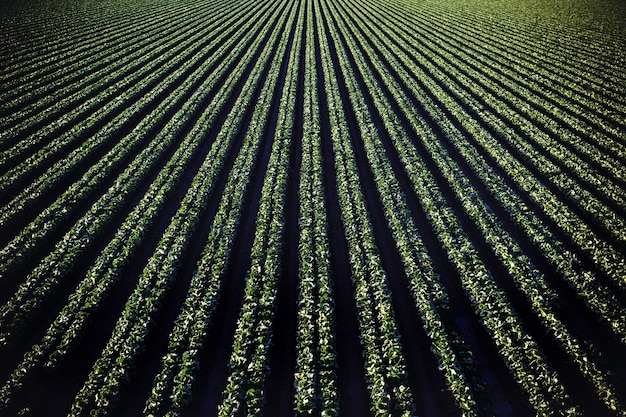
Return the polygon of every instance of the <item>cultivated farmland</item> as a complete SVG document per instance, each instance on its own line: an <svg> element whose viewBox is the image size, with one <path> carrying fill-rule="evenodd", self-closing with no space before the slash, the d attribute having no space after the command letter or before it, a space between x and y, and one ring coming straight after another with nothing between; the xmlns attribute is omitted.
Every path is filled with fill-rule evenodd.
<svg viewBox="0 0 626 417"><path fill-rule="evenodd" d="M7 0L0 9L0 416L164 416L626 416L626 69L626 3L616 0L263 0Z"/></svg>

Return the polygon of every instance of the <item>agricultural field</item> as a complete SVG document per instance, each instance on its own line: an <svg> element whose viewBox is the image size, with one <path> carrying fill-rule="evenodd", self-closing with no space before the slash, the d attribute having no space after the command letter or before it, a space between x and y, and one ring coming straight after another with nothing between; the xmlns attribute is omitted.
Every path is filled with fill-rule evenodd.
<svg viewBox="0 0 626 417"><path fill-rule="evenodd" d="M0 6L0 416L431 416L626 416L626 2L615 0L3 0Z"/></svg>

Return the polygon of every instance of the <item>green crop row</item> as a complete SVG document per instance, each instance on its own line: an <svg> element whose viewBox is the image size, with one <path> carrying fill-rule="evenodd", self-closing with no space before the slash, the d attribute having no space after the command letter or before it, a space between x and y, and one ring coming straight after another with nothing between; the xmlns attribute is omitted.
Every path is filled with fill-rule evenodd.
<svg viewBox="0 0 626 417"><path fill-rule="evenodd" d="M624 340L624 311L610 291L598 282L591 286L591 281L598 281L590 277L590 272L581 273L581 266L575 255L570 252L541 222L520 199L503 182L483 160L471 144L462 139L463 134L449 122L445 115L437 112L430 115L440 114L436 118L449 133L449 137L465 159L492 192L493 196L501 203L521 227L541 249L554 265L572 284L579 292L580 296L588 302L593 310L597 311L599 318L608 322L620 340ZM416 83L409 83L408 87L422 103L426 103L430 100ZM420 113L413 110L406 114L411 119L416 119ZM403 80L409 80L412 76L407 72ZM435 140L423 142L427 144L437 144ZM403 27L401 20L396 20L398 27ZM429 126L424 126L424 132L430 130ZM411 105L407 103L405 108L410 109ZM405 27L406 33L410 33L409 28ZM398 63L397 68L402 68Z"/></svg>
<svg viewBox="0 0 626 417"><path fill-rule="evenodd" d="M555 310L557 295L545 284L545 277L538 273L535 267L523 253L522 249L518 246L513 237L506 232L495 216L481 200L477 192L462 174L454 161L444 153L444 157L433 153L435 161L473 221L478 225L482 233L522 292L528 296L534 310L543 323L548 333L552 334L565 351L578 366L583 374L596 385L599 395L606 399L608 408L616 409L620 406L616 401L613 389L607 382L604 375L598 370L587 353L585 353L580 342L557 317ZM391 85L394 97L400 97L404 94L397 86ZM414 159L405 159L405 164L414 167L419 166L419 162ZM409 106L401 106L408 117L416 117ZM436 142L435 137L425 142L431 150ZM384 102L379 109L382 113L390 106ZM361 45L367 45L366 39L357 35ZM369 22L375 15L375 11L370 9ZM371 40L376 39L372 33L364 33ZM425 130L418 133L423 137L429 133ZM399 103L406 103L407 99L397 99ZM360 14L356 10L352 10L353 16ZM390 116L382 119L386 121L394 117ZM370 83L370 91L376 91ZM370 76L364 79L371 80ZM377 59L371 55L372 60Z"/></svg>
<svg viewBox="0 0 626 417"><path fill-rule="evenodd" d="M232 65L236 63L237 53L222 62L224 66L203 81L206 88L200 88L180 107L169 121L164 121L164 127L147 148L143 149L107 191L72 228L56 246L55 250L46 257L44 261L33 270L9 302L4 305L0 311L2 329L17 327L56 286L58 281L66 276L73 263L72 259L89 249L94 238L100 235L113 216L132 195L149 169L158 162L158 156L166 152L168 148L178 140L181 133L187 129L188 118L207 97L223 75L227 74ZM8 268L26 260L30 250L36 246L39 240L54 232L55 226L65 217L59 214L69 212L71 207L87 196L102 181L107 169L112 171L118 163L143 136L142 132L150 131L151 126L158 124L168 108L176 109L189 88L206 77L206 67L200 66L180 88L174 90L170 100L162 102L150 116L145 119L111 151L111 159L105 157L89 170L82 180L76 183L32 222L29 226L0 253L7 258L2 267ZM225 56L238 38L234 36L231 41L222 44L215 56ZM251 42L254 38L249 35L239 47L242 53L247 42ZM207 61L205 65L211 68L213 62ZM245 68L239 67L238 72L242 74ZM219 37L215 42L222 42Z"/></svg>
<svg viewBox="0 0 626 417"><path fill-rule="evenodd" d="M299 190L300 204L298 325L296 348L297 354L295 376L295 411L298 416L320 415L326 417L337 416L338 406L335 324L333 282L331 273L326 204L324 195L321 126L319 111L318 79L316 70L315 49L315 37L312 1L307 1L306 8L305 74L304 89L302 155Z"/></svg>
<svg viewBox="0 0 626 417"><path fill-rule="evenodd" d="M330 120L335 169L337 174L338 194L346 239L348 243L353 285L362 346L364 351L365 371L372 402L371 411L376 415L388 415L392 413L400 413L405 416L410 416L414 411L415 406L407 383L406 366L393 313L390 294L378 250L374 241L373 228L366 206L365 198L361 189L359 174L344 109L349 103L343 103L339 93L338 75L342 70L333 65L329 43L333 42L337 48L337 29L331 22L331 15L325 3L315 2L315 11L318 18L318 35L322 59L322 66Z"/></svg>
<svg viewBox="0 0 626 417"><path fill-rule="evenodd" d="M223 395L223 400L218 410L218 416L227 417L235 414L240 410L246 414L261 415L264 402L265 378L270 365L268 353L272 340L274 315L278 281L281 271L281 252L284 230L285 214L284 210L287 181L289 173L289 160L294 125L297 81L300 59L304 18L303 1L299 1L291 13L298 16L290 26L295 26L291 48L285 52L288 56L287 69L280 99L280 105L277 120L277 129L273 139L271 152L262 188L259 208L256 218L256 230L251 252L251 266L246 278L243 302L237 323L229 365L229 375ZM282 60L274 58L274 64L281 64ZM289 40L289 36L283 36L283 41Z"/></svg>
<svg viewBox="0 0 626 417"><path fill-rule="evenodd" d="M70 352L73 345L79 338L91 315L97 309L112 287L120 278L120 274L142 242L146 232L167 201L200 143L215 123L218 113L232 96L236 85L247 66L239 66L236 71L231 71L232 62L244 63L251 62L264 37L254 38L257 32L267 20L261 19L257 21L249 20L250 28L242 27L248 34L239 47L243 50L250 40L254 41L240 60L235 54L228 60L223 61L221 69L212 78L214 82L230 71L230 75L222 87L214 96L206 111L188 134L172 158L159 173L142 199L121 225L113 239L105 248L71 296L67 305L63 308L42 339L25 357L22 363L14 372L9 382L2 390L2 400L6 400L10 392L21 385L21 381L32 369L49 355L46 366L54 366ZM205 163L192 186L204 190L204 195L209 195L218 174L223 167L214 161L223 161L233 142L233 135L219 135L208 154L207 159L210 163ZM202 94L207 94L215 89L208 83L205 88L196 92L197 98L191 101L180 112L189 111L198 100L202 100ZM232 117L223 129L235 132L234 123L242 118L246 110L243 104L235 108L239 113L238 118ZM37 288L40 292L45 288L45 284ZM21 314L28 314L27 310Z"/></svg>
<svg viewBox="0 0 626 417"><path fill-rule="evenodd" d="M135 290L129 298L111 337L85 383L77 395L71 411L71 415L96 414L104 413L114 400L119 396L127 375L132 368L138 354L144 349L147 336L168 292L176 278L176 271L180 267L183 255L191 237L199 221L199 213L206 208L212 187L208 186L213 177L205 175L212 170L215 160L207 158L188 191L142 274ZM259 146L259 131L264 127L258 123L258 129L250 128L247 132L241 152L232 169L237 173L232 178L249 181L249 175L238 175L250 170ZM189 366L190 354L182 355L186 366L181 367L181 373L176 380L182 385L189 376ZM226 189L226 195L241 201L245 186L237 185L237 191ZM265 48L260 58L262 62L266 62L274 48ZM272 46L281 31L275 29L268 43ZM240 96L247 105L250 101L250 94ZM272 69L264 89L269 89L272 77ZM222 130L226 135L234 133L232 129ZM261 112L268 104L257 107ZM284 24L284 18L277 25ZM254 91L251 86L246 91Z"/></svg>

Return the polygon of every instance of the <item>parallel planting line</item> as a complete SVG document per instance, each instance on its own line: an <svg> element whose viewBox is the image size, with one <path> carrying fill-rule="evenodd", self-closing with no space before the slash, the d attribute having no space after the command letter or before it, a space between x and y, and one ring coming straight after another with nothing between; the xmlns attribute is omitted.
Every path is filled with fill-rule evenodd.
<svg viewBox="0 0 626 417"><path fill-rule="evenodd" d="M3 113L7 112L7 106L11 104L17 104L23 101L25 96L31 93L33 89L43 87L47 84L58 82L65 78L80 80L79 74L86 69L94 65L101 67L108 62L113 62L107 54L109 50L113 56L124 53L123 42L132 34L140 39L148 34L151 27L158 22L176 16L173 12L169 14L164 12L162 18L158 15L152 16L145 16L141 21L134 21L127 26L112 26L108 35L110 44L106 45L98 34L97 28L93 32L93 40L85 39L83 34L77 37L73 42L82 42L86 44L84 48L85 52L81 54L75 53L81 49L79 45L72 46L71 41L67 51L59 51L53 48L53 53L47 54L43 51L37 50L33 51L33 60L40 60L40 63L29 61L23 63L23 75L16 73L13 80L7 75L6 80L2 87L4 91L2 99L2 107ZM74 54L80 55L74 58ZM104 32L101 27L99 31Z"/></svg>
<svg viewBox="0 0 626 417"><path fill-rule="evenodd" d="M109 20L111 14L105 14L107 21L97 11L94 19L88 20L95 26L85 32L77 33L71 30L72 38L63 38L59 33L52 38L39 41L32 39L32 34L27 37L28 46L19 48L23 51L27 49L28 53L19 54L18 57L26 62L18 62L11 65L12 71L5 75L7 82L14 80L5 87L16 85L21 87L22 83L33 82L43 75L56 72L66 73L71 64L84 64L94 54L103 52L107 47L107 41L112 42L109 46L113 47L118 38L123 41L125 37L115 36L124 33L129 36L148 22L158 17L179 14L183 11L195 10L191 7L185 7L170 4L165 7L159 6L140 10L138 16L133 16L127 8L118 10L120 21ZM63 27L68 24L68 17L64 16L63 21L58 23L57 27ZM59 68L57 63L67 57L66 67ZM83 29L85 23L76 26ZM108 29L104 30L103 25Z"/></svg>
<svg viewBox="0 0 626 417"><path fill-rule="evenodd" d="M141 67L144 61L148 62L159 54L157 47L161 44L170 43L176 45L192 35L193 31L186 32L181 30L184 24L196 23L193 30L196 32L209 25L209 18L219 13L209 7L205 14L166 16L162 19L150 19L146 23L145 33L131 31L133 36L132 41L122 44L116 49L111 45L93 58L93 62L80 62L85 64L72 69L65 75L59 77L58 71L47 77L37 77L36 82L30 91L22 88L14 94L12 99L6 94L5 101L0 108L0 114L6 114L1 120L4 129L9 130L0 135L22 136L25 127L41 124L41 120L50 120L50 116L43 118L48 114L62 114L73 107L73 102L87 102L97 92L104 90L106 86ZM224 10L218 9L220 15L227 16L233 9ZM167 29L163 29L164 21L168 22ZM179 41L173 41L172 37L179 37ZM1 144L6 147L7 138ZM202 21L203 25L197 26ZM74 101L69 101L72 96Z"/></svg>
<svg viewBox="0 0 626 417"><path fill-rule="evenodd" d="M402 415L410 415L415 407L406 380L406 367L398 337L398 332L392 310L386 275L382 267L378 250L373 239L372 226L359 180L358 170L350 138L350 132L345 117L344 105L340 96L337 72L342 70L335 67L331 58L330 41L334 42L336 28L331 25L329 13L324 3L320 12L320 3L315 1L315 12L326 23L318 26L323 69L330 121L339 199L346 238L348 243L359 325L366 366L366 375L371 398L371 411L378 416L389 415L390 410L395 409Z"/></svg>
<svg viewBox="0 0 626 417"><path fill-rule="evenodd" d="M504 68L515 69L505 63L494 64L498 61L492 56L484 56L484 50L480 49L478 43L474 46L456 39L449 33L439 33L437 29L425 30L430 21L422 20L413 20L408 26L401 21L393 28L387 22L385 26L396 32L402 27L406 35L401 35L411 44L434 44L430 48L434 54L439 55L476 80L485 83L496 94L504 95L507 102L515 105L518 110L553 132L559 140L573 143L570 147L582 153L588 153L593 163L605 165L607 169L613 169L617 180L624 181L617 176L619 164L623 164L626 151L623 145L619 143L618 132L615 126L603 127L606 120L601 117L591 117L588 113L596 111L588 107L577 109L577 103L570 100L563 101L554 94L545 92L545 86L537 87L526 68L518 67L519 70L526 70L518 73ZM529 99L539 112L550 115L550 120L545 119L545 116L527 108ZM587 143L592 138L599 150L595 149L594 145ZM504 90L493 83L506 86ZM572 133L576 134L580 139L573 139ZM468 50L476 51L472 54L468 54ZM468 72L468 64L473 70ZM620 161L610 161L617 157ZM606 158L611 162L607 165ZM604 130L602 134L597 129Z"/></svg>
<svg viewBox="0 0 626 417"><path fill-rule="evenodd" d="M525 148L529 145L520 142L518 135L511 129L503 125L502 120L491 113L479 109L463 95L456 96L462 101L457 102L451 95L456 82L443 74L428 61L419 55L410 57L402 51L392 45L394 52L384 53L388 62L396 62L396 55L401 63L397 63L394 67L406 66L414 73L419 70L415 68L414 59L420 59L420 63L430 76L424 78L424 69L418 72L420 81L425 87L415 87L419 90L425 89L440 101L447 113L445 119L454 120L469 132L475 132L472 136L479 141L488 140L492 143L481 145L485 152L492 156L508 173L510 179L514 180L522 190L526 191L534 201L583 252L596 261L597 265L610 277L616 286L626 289L626 283L623 279L626 274L626 261L615 248L613 242L608 242L597 235L590 226L566 203L558 199L547 186L529 170L528 164L533 164L532 160L520 161L508 152L502 154L502 142ZM547 176L560 185L559 181L568 181L567 177L558 170ZM418 78L406 80L407 84L415 84ZM609 217L600 219L604 221L612 221ZM468 114L469 109L478 120ZM590 210L586 207L580 207L584 210ZM546 167L535 167L540 170ZM519 152L524 155L525 150ZM415 96L425 95L421 93ZM584 206L587 202L581 202ZM593 215L593 210L589 212Z"/></svg>
<svg viewBox="0 0 626 417"><path fill-rule="evenodd" d="M241 81L241 75L248 65L241 65L238 71L233 71L221 90L207 107L206 113L201 117L177 152L160 173L143 198L120 227L114 238L102 252L72 296L69 303L64 307L39 343L25 355L23 362L13 373L9 381L2 389L0 397L4 403L12 392L21 385L23 379L29 372L49 355L49 359L45 366L54 366L65 358L84 329L90 316L96 310L115 282L119 279L122 268L129 263L131 257L141 243L154 218L166 203L171 192L183 174L185 166L199 143L213 126L217 114L232 94L235 85ZM202 187L206 195L210 195L215 179L223 166L213 162L224 160L226 153L231 146L233 138L221 135L214 143L205 159L211 163L205 163L192 187ZM254 45L246 50L245 56L237 62L243 64L251 63L264 37L258 37ZM259 28L268 22L264 19L258 19L255 26L248 31L250 37L254 36ZM224 127L225 131L236 131L231 124ZM222 70L223 74L230 68L226 61ZM257 78L261 72L258 69L251 79ZM255 84L251 83L249 88L254 88ZM263 63L257 67L262 69ZM231 116L229 123L235 118Z"/></svg>
<svg viewBox="0 0 626 417"><path fill-rule="evenodd" d="M5 72L4 76L6 81L2 88L4 92L27 90L29 84L36 82L38 77L49 76L55 76L55 72L66 72L58 65L65 60L69 68L70 64L83 66L87 63L89 57L102 52L105 47L104 39L98 36L98 31L109 34L115 40L114 34L121 30L126 30L130 35L133 29L140 29L144 24L141 18L130 20L122 13L123 21L128 23L117 26L114 24L105 29L101 26L110 24L101 18L95 19L95 27L89 31L92 36L82 33L74 39L64 39L59 33L55 38L38 41L34 39L31 45L20 48L27 53L17 55L21 60L12 64ZM158 17L158 12L154 11L148 14L144 11L142 17ZM61 27L66 23L57 24ZM35 47L33 51L30 47Z"/></svg>
<svg viewBox="0 0 626 417"><path fill-rule="evenodd" d="M299 265L298 326L296 348L297 355L294 379L295 391L294 408L298 416L315 415L336 416L338 411L336 338L334 334L337 330L334 314L335 298L333 294L328 237L327 213L324 194L321 127L320 116L318 111L319 99L317 92L317 83L312 0L308 0L306 14L305 67L303 120L302 157L299 190L300 204Z"/></svg>
<svg viewBox="0 0 626 417"><path fill-rule="evenodd" d="M626 62L626 58L619 47L626 39L621 32L611 32L579 30L583 28L561 26L558 31L549 23L538 22L536 18L526 16L522 13L515 16L515 24L507 31L510 36L514 34L520 44L527 43L532 54L547 56L566 65L576 63L577 67L600 77L607 81L615 81L623 83L626 79L623 69L619 62ZM480 13L477 9L467 14L474 15L477 22L483 19L491 19L484 13Z"/></svg>
<svg viewBox="0 0 626 417"><path fill-rule="evenodd" d="M193 86L193 83L182 81L182 77L191 76L194 68L199 77L219 63L219 57L226 55L245 33L236 26L231 26L228 30L220 32L218 36L211 40L198 51L196 46L191 50L192 55L188 60L186 55L175 56L168 65L152 75L147 81L164 73L167 77L145 93L140 99L109 122L80 147L76 149L66 158L58 162L48 169L45 174L30 183L24 190L5 205L0 220L0 226L6 227L8 220L14 217L24 210L32 208L42 196L54 189L53 185L72 177L76 166L81 166L83 160L89 160L89 156L94 153L102 155L100 160L88 171L103 177L116 167L106 158L111 158L115 161L120 161L127 153L120 153L116 155L115 150L123 146L129 146L125 142L137 143L129 149L135 149L146 139L145 135L159 127L157 122L167 116L166 109L175 109L176 97L183 98L191 93L175 87L181 83ZM156 105L156 109L137 122L131 131L131 135L127 135L115 145L116 136L123 132L127 123L137 118L137 113L141 114L146 112L145 108ZM69 132L75 135L89 132L89 127L78 125ZM35 155L42 165L49 159L44 152L41 151ZM58 139L62 142L49 145L53 150L65 141L72 140L73 136L65 137L65 135ZM15 183L22 176L14 177L10 180L3 176L6 188ZM79 183L86 180L90 181L86 175L81 181L73 183L71 187L83 187ZM132 89L127 92L131 98L136 91ZM220 27L229 24L232 20L225 20ZM202 60L211 55L215 60ZM133 132L144 132L144 134L132 135ZM25 166L27 170L32 168L33 160L30 166ZM100 109L106 114L108 108ZM180 63L180 67L175 67L175 63ZM58 212L55 219L60 220ZM255 13L254 9L247 13ZM240 16L234 15L234 20ZM171 96L166 100L166 94ZM232 35L238 32L238 36ZM113 148L107 151L113 145Z"/></svg>
<svg viewBox="0 0 626 417"><path fill-rule="evenodd" d="M114 184L88 211L57 244L55 249L29 276L10 302L4 305L1 310L2 326L19 325L20 320L9 319L15 314L25 317L29 314L29 304L37 305L58 279L66 275L72 263L67 261L70 253L74 258L86 250L93 239L101 233L100 231L121 208L125 201L132 197L132 192L140 183L143 177L150 167L158 162L158 156L181 139L176 136L185 129L189 112L197 112L195 105L209 95L216 84L227 70L237 62L238 54L231 54L230 58L221 62L218 72L212 73L203 83L207 88L196 89L192 100L187 101L165 125L159 134L150 145L142 151L116 180ZM90 193L93 183L89 180L86 188L79 188L80 182L72 186L58 201L43 212L16 240L26 240L28 244L8 245L1 253L7 256L6 262L3 261L3 271L25 259L37 243L37 238L41 239L54 229L54 222L45 219L50 217L58 222L60 213L69 209L82 195ZM201 66L185 84L191 87L199 79L206 77ZM242 33L246 33L247 37L238 47L242 52L247 42L251 42L251 33L242 29ZM182 87L174 92L179 98L186 95L186 88ZM92 168L98 181L101 168L96 167ZM159 117L164 111L157 107L154 117ZM226 43L221 48L224 54L231 47ZM168 106L176 105L175 95L171 102L167 102ZM42 280L48 284L42 286ZM47 229L41 226L47 224ZM128 137L135 138L135 134Z"/></svg>
<svg viewBox="0 0 626 417"><path fill-rule="evenodd" d="M544 66L540 65L541 57L529 58L528 51L516 51L512 44L513 40L504 41L499 37L491 35L490 31L480 31L461 18L450 20L452 16L441 10L421 10L416 15L428 21L430 26L434 20L462 38L478 44L484 53L488 51L498 56L502 61L521 69L532 70L532 79L541 82L550 90L556 85L561 85L565 88L558 90L563 94L567 94L578 100L590 100L596 104L592 105L599 111L611 111L616 113L613 117L623 113L624 105L623 99L619 93L607 91L607 85L600 82L594 83L590 80L586 85L581 85L580 74L587 74L586 68L581 68L579 73L571 73L567 67L560 66L556 67L554 63L550 61ZM415 8L413 4L405 4L403 10ZM620 123L620 119L616 118L616 123Z"/></svg>
<svg viewBox="0 0 626 417"><path fill-rule="evenodd" d="M535 62L539 66L552 71L559 68L570 74L574 78L581 76L601 90L608 89L616 93L615 98L623 104L624 100L619 95L619 90L615 89L613 82L622 83L626 80L622 69L611 62L597 60L605 55L606 48L595 53L591 53L594 47L592 42L581 42L580 38L571 38L567 31L559 31L559 41L548 47L550 41L543 36L539 39L533 38L533 34L537 33L537 22L533 22L531 26L520 28L518 19L514 24L508 23L492 24L493 18L485 15L476 10L465 10L461 18L458 12L451 12L449 8L433 7L431 13L436 12L439 16L450 20L473 32L477 32L499 44L506 50L518 51L520 58L525 56ZM590 66L595 60L602 71L595 70ZM559 52L570 50L567 57L559 56ZM488 31L482 29L486 22L490 22ZM405 1L404 4L414 8L414 4ZM618 49L612 48L610 52L615 53ZM581 59L581 55L588 55ZM543 31L550 30L544 27ZM504 26L508 30L503 30Z"/></svg>
<svg viewBox="0 0 626 417"><path fill-rule="evenodd" d="M622 341L626 335L623 317L624 312L617 299L610 289L598 282L594 275L594 271L586 269L581 263L577 255L567 248L567 242L562 242L532 211L528 206L495 171L487 162L476 146L464 137L473 136L475 140L488 138L487 133L467 125L455 124L442 110L441 102L433 101L434 97L427 94L422 86L411 81L412 76L408 73L401 78L405 91L414 97L413 105L407 105L407 108L424 106L424 111L438 124L453 146L478 175L497 201L499 201L521 228L526 231L531 239L581 296L602 319L607 321ZM394 59L390 52L382 48L386 60L394 68L402 68L401 64ZM491 154L501 158L501 154L496 152L497 145L493 144L485 147ZM419 120L419 113L413 110L406 114L413 115L408 119ZM518 176L519 169L510 177L514 179ZM426 125L425 130L431 130Z"/></svg>
<svg viewBox="0 0 626 417"><path fill-rule="evenodd" d="M119 389L123 385L128 366L132 366L152 326L146 326L159 311L165 296L171 287L175 276L175 270L198 220L198 213L206 203L208 196L203 188L193 188L189 189L180 207L162 238L155 253L142 273L136 289L128 300L123 313L114 330L102 354L98 359L84 385L79 392L72 407L70 415L75 416L98 413L103 413L109 406L109 401L119 395ZM249 181L249 176L239 176L240 169L251 168L258 148L260 136L255 128L247 132L248 140L244 140L244 145L233 167L234 178ZM232 186L227 186L224 196L241 199L244 188L235 183L235 191ZM287 15L283 14L269 44L275 44L287 20ZM280 55L285 52L279 49L263 48L262 61L274 52ZM194 185L201 186L204 181L201 170ZM283 36L280 40L284 49L287 38ZM207 159L204 168L214 161ZM272 83L264 83L264 90ZM176 380L182 382L188 380L185 378ZM216 215L216 219L220 221L221 217ZM186 354L184 360L190 359ZM260 97L268 97L262 93ZM260 122L258 129L263 127ZM263 105L256 108L263 109Z"/></svg>
<svg viewBox="0 0 626 417"><path fill-rule="evenodd" d="M626 350L626 79L622 6L554 5L545 0L359 0L0 0L0 363L0 415L273 416L331 416L412 417L419 415L507 416L511 415L626 416L625 364L620 361Z"/></svg>
<svg viewBox="0 0 626 417"><path fill-rule="evenodd" d="M477 253L453 216L445 207L442 197L435 194L436 188L424 182L427 178L419 179L418 174L429 171L419 167L419 159L404 161L405 168L411 172L415 192L417 192L422 204L428 206L428 201L434 201L439 207L437 211L428 213L441 240L459 271L469 296L474 300L475 306L490 305L496 307L494 311L485 311L482 307L477 309L491 333L494 340L507 359L512 370L521 376L529 372L535 375L533 379L535 386L527 383L525 387L529 392L531 401L538 410L543 409L545 401L552 401L550 408L569 408L570 401L557 381L545 378L550 372L548 363L537 362L542 355L533 340L524 332L515 312L510 308L504 294L498 290L486 267L480 260ZM516 331L505 336L507 331L494 324L505 320ZM525 347L515 354L515 348L511 349L507 340L517 340L514 344ZM544 390L555 393L552 398L542 396ZM447 225L440 224L444 212ZM370 155L380 155L382 151L373 151Z"/></svg>
<svg viewBox="0 0 626 417"><path fill-rule="evenodd" d="M246 277L245 295L237 323L229 365L229 376L226 387L222 395L223 401L218 410L218 416L229 417L241 408L252 414L260 414L263 407L266 375L269 368L268 349L273 342L272 325L275 315L278 280L282 269L280 251L285 222L285 202L291 142L301 138L292 138L295 112L297 79L299 71L299 62L305 11L301 0L298 4L298 15L290 42L285 53L288 58L285 77L281 94L277 120L277 127L272 142L272 148L264 180L258 212L256 218L256 231L251 253L251 263L250 270Z"/></svg>
<svg viewBox="0 0 626 417"><path fill-rule="evenodd" d="M249 179L249 173L261 145L259 142L265 130L272 97L271 92L276 89L278 72L282 64L281 59L273 59L267 80L260 95L261 99L254 108L253 120L263 121L250 126L245 135L243 148L233 166L217 212L198 267L192 278L188 296L171 333L167 353L163 359L161 369L154 382L153 393L147 403L145 413L162 413L168 410L176 412L185 403L189 400L189 388L198 370L197 356L206 340L205 333L210 323L218 302L224 274L244 201L244 197ZM274 52L269 47L264 49L264 60L272 56L285 57L288 36L283 35L277 46L278 29L269 43L277 48ZM248 100L251 96L243 93L240 108L252 105ZM295 5L289 16L290 22L294 21ZM232 135L233 129L223 129L224 134ZM284 12L281 22L288 16Z"/></svg>
<svg viewBox="0 0 626 417"><path fill-rule="evenodd" d="M190 56L202 46L201 39L207 42L212 39L206 34L213 32L215 37L219 32L215 30L218 22L223 28L225 19L223 15L213 16L203 16L207 23L198 27L195 31L183 30L189 19L181 20L181 29L172 39L162 34L162 40L157 42L149 41L138 52L136 56L127 57L130 61L110 73L106 68L91 74L84 74L75 91L67 97L51 95L44 99L38 101L36 107L43 106L43 111L35 111L32 116L20 121L16 118L3 142L0 169L4 170L3 176L32 171L37 167L33 161L42 160L48 161L78 146L83 136L79 133L83 128L92 131L105 123L155 85L164 75L175 71L176 67L167 63L176 62L184 55ZM60 92L72 92L72 86L60 86ZM47 86L47 91L52 91L53 86ZM125 59L117 57L123 64ZM66 137L69 133L71 140ZM176 47L172 48L172 42ZM237 12L232 10L233 15Z"/></svg>
<svg viewBox="0 0 626 417"><path fill-rule="evenodd" d="M534 295L530 300L536 313L542 319L547 331L553 335L585 375L596 384L598 394L605 397L608 407L612 409L620 408L611 387L581 347L581 343L576 338L556 316L554 302L557 296L545 283L545 278L540 274L536 273L536 268L527 258L519 255L523 252L516 244L512 236L506 234L493 214L488 212L486 206L482 203L470 184L463 184L463 177L457 176L451 176L450 167L454 165L454 161L448 160L441 167L465 208L467 212L478 225L490 244L494 247L497 255L507 267L511 276L523 292ZM404 165L420 170L425 171L426 167L420 167L417 159L405 159ZM350 9L351 15L356 16L361 15L356 9ZM359 45L367 45L365 39L359 38ZM383 121L393 120L393 116L383 117ZM364 33L370 39L374 38L373 33ZM389 103L383 103L381 110L388 108ZM370 10L369 21L376 12ZM372 92L376 84L370 84L369 87ZM369 27L361 21L361 28Z"/></svg>
<svg viewBox="0 0 626 417"><path fill-rule="evenodd" d="M374 174L376 185L381 196L386 218L393 233L397 248L403 259L404 267L413 289L416 304L420 310L425 328L432 340L432 344L459 407L470 415L477 415L479 411L472 394L473 389L469 385L463 373L461 364L452 346L452 336L441 319L440 312L448 308L445 292L439 283L432 262L425 250L425 246L413 221L407 203L389 160L385 156L386 151L381 139L376 132L370 115L366 111L367 107L356 80L351 76L353 72L346 55L342 52L339 58L344 74L349 83L348 87L353 109L355 109L369 164ZM380 94L369 82L369 94L376 95L375 104L383 104L378 108L385 123L390 122L394 116L386 112L387 106L380 102ZM348 49L354 54L354 44L352 39L348 38L342 23L338 22L342 34L348 43ZM387 126L388 131L395 141L401 136L397 126ZM345 18L333 7L330 12L335 16ZM366 81L373 81L370 76L363 74ZM337 51L345 51L341 46ZM358 56L353 55L354 59L358 60Z"/></svg>
<svg viewBox="0 0 626 417"><path fill-rule="evenodd" d="M441 73L446 87L464 102L469 102L471 107L477 109L478 117L487 112L493 114L495 123L489 123L490 128L501 131L512 131L510 143L520 154L524 162L543 174L546 182L567 198L578 215L590 217L594 223L603 228L623 247L626 234L626 222L608 206L602 202L601 198L617 200L616 208L626 206L626 191L606 177L602 175L562 147L545 132L536 129L528 119L523 119L515 112L507 111L505 103L494 101L482 90L476 88L476 83L466 79L462 73L450 73L450 66L440 62L437 55L426 55L427 49L417 47L408 48L407 56L415 56L414 60L433 74ZM577 177L586 179L580 186L563 167L563 165L573 171ZM519 133L526 136L518 138ZM431 64L439 64L438 68ZM481 107L486 103L489 107ZM604 195L595 196L599 192ZM471 96L465 91L470 90ZM616 173L616 179L621 175Z"/></svg>

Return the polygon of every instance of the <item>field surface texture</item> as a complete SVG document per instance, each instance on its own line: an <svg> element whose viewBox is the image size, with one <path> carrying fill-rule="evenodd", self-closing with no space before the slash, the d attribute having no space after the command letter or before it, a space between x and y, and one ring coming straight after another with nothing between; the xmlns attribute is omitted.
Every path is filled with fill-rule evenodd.
<svg viewBox="0 0 626 417"><path fill-rule="evenodd" d="M626 1L605 0L2 0L0 7L0 416L364 416L594 416L626 416Z"/></svg>

